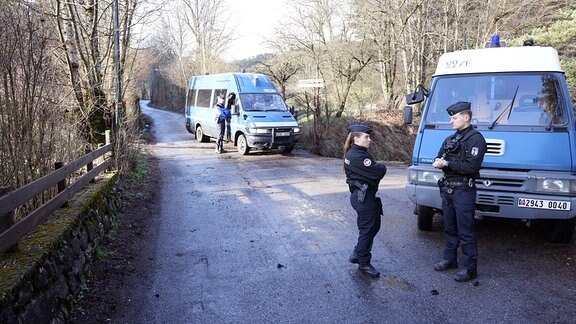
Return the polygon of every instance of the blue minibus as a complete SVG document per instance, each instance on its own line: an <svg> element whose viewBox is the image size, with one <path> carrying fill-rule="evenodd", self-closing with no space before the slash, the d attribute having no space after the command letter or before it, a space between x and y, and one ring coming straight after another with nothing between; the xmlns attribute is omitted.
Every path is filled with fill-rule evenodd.
<svg viewBox="0 0 576 324"><path fill-rule="evenodd" d="M186 129L191 133L195 134L197 142L206 142L216 137L216 123L214 117L213 107L218 96L226 98L225 106L231 110L232 117L230 125L231 139L240 154L247 155L252 149L267 150L276 149L284 153L290 153L301 137L301 128L294 116L294 111L286 105L284 99L267 75L251 73L220 73L194 76L190 78L188 86L185 111Z"/></svg>

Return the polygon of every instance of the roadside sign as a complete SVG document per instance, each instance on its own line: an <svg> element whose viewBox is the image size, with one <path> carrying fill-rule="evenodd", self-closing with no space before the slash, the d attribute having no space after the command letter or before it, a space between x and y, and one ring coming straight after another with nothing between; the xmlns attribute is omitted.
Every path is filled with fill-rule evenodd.
<svg viewBox="0 0 576 324"><path fill-rule="evenodd" d="M299 80L298 83L298 87L303 88L323 88L324 86L324 80L322 79L307 79L305 80Z"/></svg>

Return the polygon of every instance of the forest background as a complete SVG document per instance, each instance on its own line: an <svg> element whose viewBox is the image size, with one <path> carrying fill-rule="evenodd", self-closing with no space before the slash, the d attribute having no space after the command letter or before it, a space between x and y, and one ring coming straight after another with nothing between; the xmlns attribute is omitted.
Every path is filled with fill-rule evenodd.
<svg viewBox="0 0 576 324"><path fill-rule="evenodd" d="M492 0L483 2L467 0L286 0L290 9L274 30L274 37L264 43L273 52L237 61L226 61L222 54L236 37L226 0L186 0L172 1L150 0L0 0L0 186L19 187L52 171L56 161L70 161L103 144L105 131L111 129L116 147L116 166L120 172L127 172L137 151L139 100L148 99L153 106L184 113L187 80L193 75L244 70L270 75L289 103L298 110L305 136L300 146L323 156L340 157L348 123L353 120L367 121L374 127L372 152L376 159L409 162L418 116L414 125L403 125L404 95L420 84L428 86L440 54L458 49L482 47L496 33L511 46L520 46L525 39L532 39L536 45L556 47L574 99L576 91L576 5L573 1L531 0ZM324 78L325 84L314 97L311 89L297 88L298 80ZM317 124L316 142L312 140L311 120L315 113ZM315 112L314 98L318 100L319 109Z"/></svg>

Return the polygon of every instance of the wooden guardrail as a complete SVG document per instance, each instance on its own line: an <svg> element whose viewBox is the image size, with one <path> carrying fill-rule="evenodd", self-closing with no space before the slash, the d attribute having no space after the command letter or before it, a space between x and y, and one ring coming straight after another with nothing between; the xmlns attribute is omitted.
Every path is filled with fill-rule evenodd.
<svg viewBox="0 0 576 324"><path fill-rule="evenodd" d="M108 144L96 150L91 152L65 165L57 166L57 170L22 187L8 193L9 188L0 188L0 254L14 249L22 238L36 227L44 222L54 211L63 206L78 192L87 184L92 181L103 171L109 168L112 164L112 157L105 154L113 150L113 144ZM58 186L58 194L29 214L14 223L14 210L35 197L54 186ZM67 187L66 179L84 166L87 166L87 172ZM93 161L103 156L103 162L94 167Z"/></svg>

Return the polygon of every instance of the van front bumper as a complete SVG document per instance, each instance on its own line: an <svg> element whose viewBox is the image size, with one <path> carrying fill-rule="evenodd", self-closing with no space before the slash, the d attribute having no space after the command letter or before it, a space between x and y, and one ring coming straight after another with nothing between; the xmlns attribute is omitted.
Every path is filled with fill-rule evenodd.
<svg viewBox="0 0 576 324"><path fill-rule="evenodd" d="M293 146L300 140L302 135L299 133L297 134L292 134L289 136L274 136L271 134L246 134L246 138L248 143L248 146L260 149L275 149L281 147Z"/></svg>
<svg viewBox="0 0 576 324"><path fill-rule="evenodd" d="M576 217L576 197L543 195L531 193L505 192L478 189L476 197L476 218L488 217L516 219L524 220L545 219L571 219ZM438 186L417 185L409 183L406 187L409 199L416 204L442 210L442 202ZM518 207L518 199L528 199L550 201L570 202L571 207L570 210L558 210L534 208Z"/></svg>

